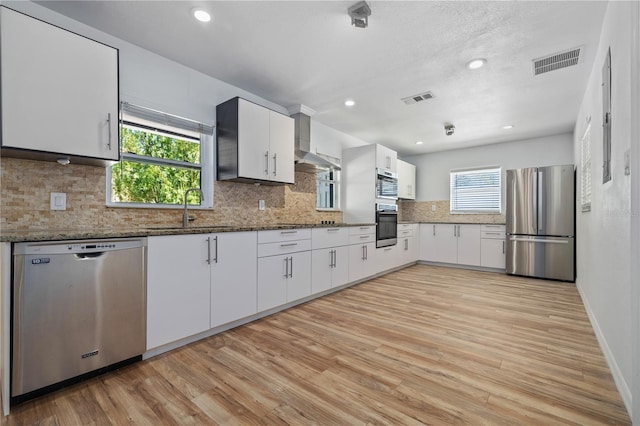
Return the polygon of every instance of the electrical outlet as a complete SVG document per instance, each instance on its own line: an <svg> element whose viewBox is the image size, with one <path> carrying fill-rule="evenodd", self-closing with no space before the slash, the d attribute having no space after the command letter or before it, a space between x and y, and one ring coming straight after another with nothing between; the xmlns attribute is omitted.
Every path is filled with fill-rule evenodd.
<svg viewBox="0 0 640 426"><path fill-rule="evenodd" d="M265 200L259 200L259 210L265 210Z"/></svg>
<svg viewBox="0 0 640 426"><path fill-rule="evenodd" d="M436 205L434 204L431 205L431 210L435 212L436 210Z"/></svg>
<svg viewBox="0 0 640 426"><path fill-rule="evenodd" d="M53 191L50 195L50 210L66 210L66 193L53 193Z"/></svg>

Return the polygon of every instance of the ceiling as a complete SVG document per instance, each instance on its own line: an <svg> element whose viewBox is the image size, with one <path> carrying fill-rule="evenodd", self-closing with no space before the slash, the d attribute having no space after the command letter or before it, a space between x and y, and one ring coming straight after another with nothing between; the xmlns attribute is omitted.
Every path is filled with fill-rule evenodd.
<svg viewBox="0 0 640 426"><path fill-rule="evenodd" d="M283 106L304 105L316 111L312 119L370 143L380 143L408 155L571 132L593 63L607 2L579 1L469 1L370 1L371 13L368 29L361 29L351 25L347 10L355 1L42 1L41 5ZM532 59L584 46L580 64L533 77ZM195 21L189 11L199 5L213 14L214 19L206 24ZM400 99L430 90L435 98L408 106ZM477 70L468 70L464 65L473 58L487 58L486 66ZM456 130L452 136L445 136L444 126L451 122ZM357 103L350 108L344 106L345 99L352 99ZM507 124L515 126L509 130L502 129Z"/></svg>

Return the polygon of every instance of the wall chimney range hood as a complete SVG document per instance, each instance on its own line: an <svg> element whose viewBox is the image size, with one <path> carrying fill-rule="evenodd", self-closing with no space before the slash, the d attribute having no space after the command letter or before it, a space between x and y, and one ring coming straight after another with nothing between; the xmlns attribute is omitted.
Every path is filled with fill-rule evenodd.
<svg viewBox="0 0 640 426"><path fill-rule="evenodd" d="M307 111L314 112L302 105L291 107L289 112L298 111L291 115L295 122L295 170L308 173L315 173L319 171L325 171L330 169L337 170L341 169L340 165L322 156L311 152L310 143L310 124L311 118Z"/></svg>

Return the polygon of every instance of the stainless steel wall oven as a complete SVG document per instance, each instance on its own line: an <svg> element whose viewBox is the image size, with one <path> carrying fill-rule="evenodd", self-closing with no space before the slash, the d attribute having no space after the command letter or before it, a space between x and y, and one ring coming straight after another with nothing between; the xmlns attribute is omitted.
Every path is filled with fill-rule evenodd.
<svg viewBox="0 0 640 426"><path fill-rule="evenodd" d="M377 178L376 179L376 198L381 199L385 199L398 200L398 183L397 174L383 169L378 168L376 171Z"/></svg>
<svg viewBox="0 0 640 426"><path fill-rule="evenodd" d="M391 246L397 244L397 205L393 204L376 204L376 248Z"/></svg>

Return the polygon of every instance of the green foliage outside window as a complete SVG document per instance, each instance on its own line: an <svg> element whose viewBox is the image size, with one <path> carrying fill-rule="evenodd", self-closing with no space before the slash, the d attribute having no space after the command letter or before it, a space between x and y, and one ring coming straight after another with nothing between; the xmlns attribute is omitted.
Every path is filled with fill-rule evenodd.
<svg viewBox="0 0 640 426"><path fill-rule="evenodd" d="M121 148L123 152L123 159L117 164L112 167L111 173L112 181L112 201L130 203L183 204L185 191L189 188L201 188L200 157L200 146L199 142L150 132L135 128L123 127L121 131ZM145 157L160 159L174 160L189 163L197 168L151 164L139 162L126 155L133 154ZM200 201L198 192L192 192L189 196L189 204L199 205Z"/></svg>

